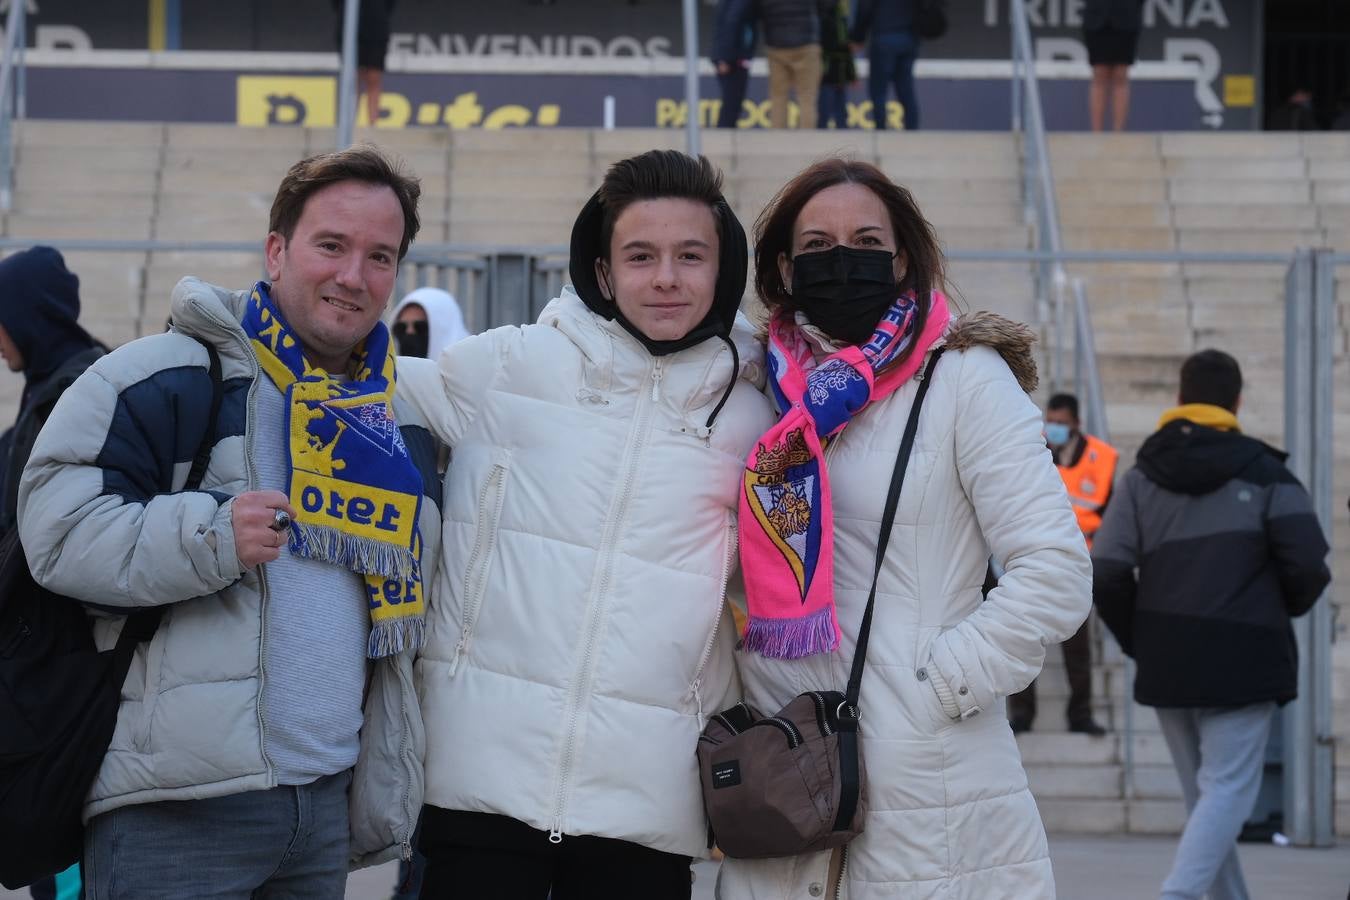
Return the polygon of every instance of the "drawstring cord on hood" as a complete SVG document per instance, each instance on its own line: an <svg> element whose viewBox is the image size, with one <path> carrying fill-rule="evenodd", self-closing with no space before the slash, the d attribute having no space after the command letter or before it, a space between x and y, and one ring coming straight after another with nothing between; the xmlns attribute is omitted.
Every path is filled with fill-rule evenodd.
<svg viewBox="0 0 1350 900"><path fill-rule="evenodd" d="M731 350L733 363L732 375L722 396L710 414L705 424L706 428L711 429L718 415L728 401L739 377L740 371L740 363L738 350L733 340L725 334L717 335L724 341Z"/></svg>

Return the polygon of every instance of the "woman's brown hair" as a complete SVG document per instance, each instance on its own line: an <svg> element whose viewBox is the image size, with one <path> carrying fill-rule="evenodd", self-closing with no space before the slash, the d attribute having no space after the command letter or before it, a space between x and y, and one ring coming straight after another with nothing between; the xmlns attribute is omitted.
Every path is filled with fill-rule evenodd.
<svg viewBox="0 0 1350 900"><path fill-rule="evenodd" d="M780 254L792 258L793 230L802 209L820 191L844 183L859 184L874 193L887 208L899 251L904 261L905 270L899 285L900 292L913 291L919 299L944 285L944 260L934 229L924 217L910 192L894 182L877 167L869 163L835 157L816 162L793 178L778 192L758 218L755 225L755 286L758 296L772 314L780 310L795 311L800 308L794 302L788 285L784 284L778 263ZM928 303L918 303L915 331L921 332L927 320Z"/></svg>

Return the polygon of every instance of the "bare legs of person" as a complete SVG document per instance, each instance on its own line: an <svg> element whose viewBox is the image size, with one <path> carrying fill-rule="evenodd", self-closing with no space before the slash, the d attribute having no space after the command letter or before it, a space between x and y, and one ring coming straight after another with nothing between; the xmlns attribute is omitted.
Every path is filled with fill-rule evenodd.
<svg viewBox="0 0 1350 900"><path fill-rule="evenodd" d="M1100 132L1105 128L1106 108L1109 102L1112 109L1112 126L1114 131L1123 131L1128 115L1130 89L1128 75L1128 65L1093 65L1092 70L1092 79L1089 96L1089 110L1091 127L1094 132Z"/></svg>
<svg viewBox="0 0 1350 900"><path fill-rule="evenodd" d="M382 88L382 71L375 68L359 67L357 71L358 85L358 94L364 94L366 101L367 118L370 126L374 127L379 119L380 99Z"/></svg>

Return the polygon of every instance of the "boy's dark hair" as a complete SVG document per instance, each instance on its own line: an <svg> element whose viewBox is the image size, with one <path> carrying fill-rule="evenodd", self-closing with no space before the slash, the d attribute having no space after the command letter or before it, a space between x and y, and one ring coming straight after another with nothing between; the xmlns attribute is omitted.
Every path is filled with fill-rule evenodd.
<svg viewBox="0 0 1350 900"><path fill-rule="evenodd" d="M1067 410L1074 420L1080 421L1079 404L1078 400L1075 395L1067 393L1058 393L1049 398L1047 405L1047 410Z"/></svg>
<svg viewBox="0 0 1350 900"><path fill-rule="evenodd" d="M607 171L598 195L603 208L601 235L601 256L608 261L615 222L627 207L638 201L668 198L680 198L708 204L715 211L719 204L725 205L722 189L722 175L704 156L692 157L676 150L652 150L615 163ZM723 238L721 215L713 214L719 240Z"/></svg>
<svg viewBox="0 0 1350 900"><path fill-rule="evenodd" d="M1218 406L1235 413L1242 386L1242 377L1239 365L1231 355L1216 349L1206 349L1191 355L1182 365L1180 377L1181 382L1179 399L1181 404L1199 403Z"/></svg>
<svg viewBox="0 0 1350 900"><path fill-rule="evenodd" d="M421 191L419 179L404 172L401 166L374 146L362 145L335 152L312 156L294 164L283 179L274 198L269 219L269 231L278 233L290 242L308 198L325 187L343 181L352 180L391 187L403 211L404 228L398 256L401 262L421 226L417 209Z"/></svg>

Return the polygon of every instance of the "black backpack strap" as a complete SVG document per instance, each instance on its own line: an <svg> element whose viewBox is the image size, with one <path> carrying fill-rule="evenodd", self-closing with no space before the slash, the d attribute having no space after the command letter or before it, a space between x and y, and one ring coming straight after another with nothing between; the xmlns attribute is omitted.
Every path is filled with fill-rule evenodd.
<svg viewBox="0 0 1350 900"><path fill-rule="evenodd" d="M209 360L209 372L212 388L212 396L208 418L183 490L194 491L200 488L215 443L214 438L224 393L221 359L215 347L206 340L194 338L206 350ZM119 684L124 678L137 644L152 639L163 615L163 606L156 606L137 611L128 615L119 636L114 652L115 679Z"/></svg>
<svg viewBox="0 0 1350 900"><path fill-rule="evenodd" d="M859 633L844 701L837 710L840 758L841 798L833 828L837 831L848 829L855 814L861 786L858 745L859 698L879 576L887 549L900 494L916 435L921 407L931 384L936 365L945 348L937 348L930 356L912 405L900 445L883 512L872 580L865 611Z"/></svg>

